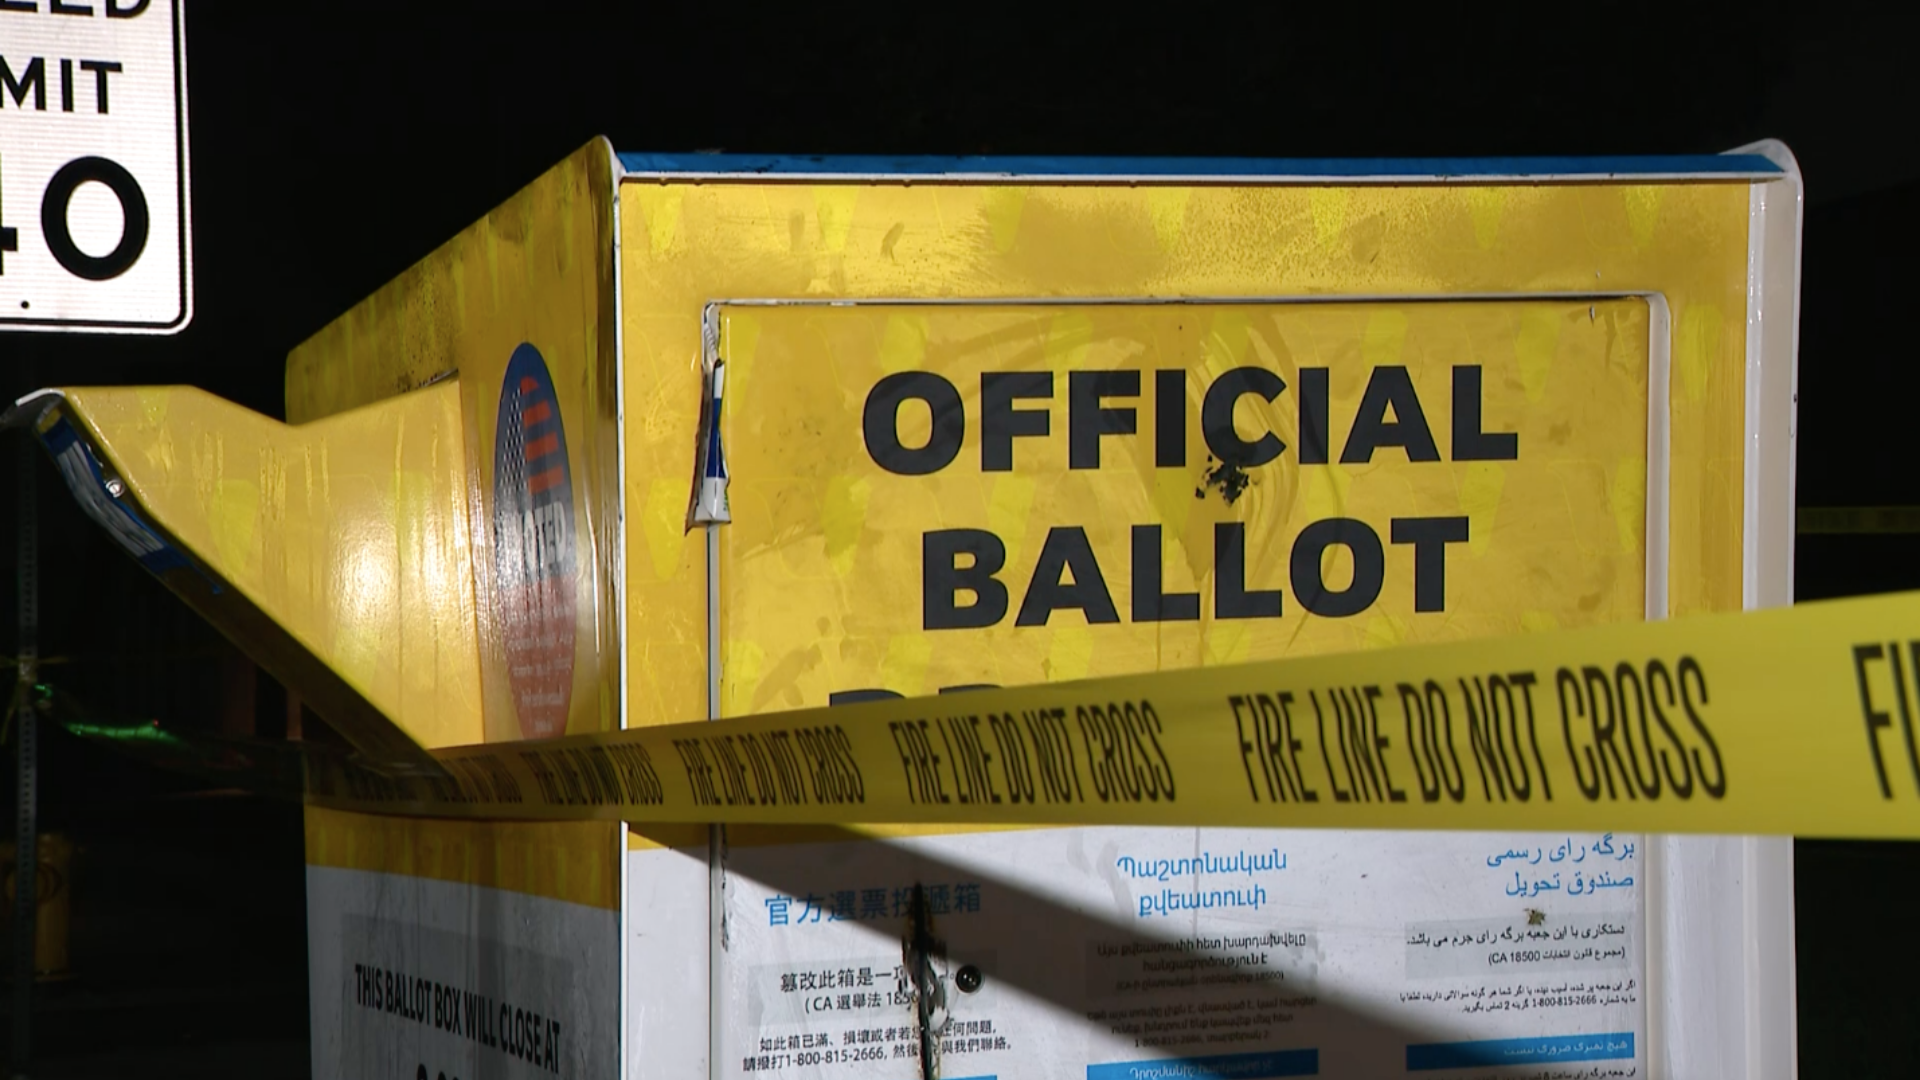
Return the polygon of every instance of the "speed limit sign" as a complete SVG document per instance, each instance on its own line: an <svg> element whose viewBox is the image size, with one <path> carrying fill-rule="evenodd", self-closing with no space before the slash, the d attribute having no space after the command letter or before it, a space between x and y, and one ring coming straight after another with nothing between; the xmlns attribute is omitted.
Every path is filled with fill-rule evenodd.
<svg viewBox="0 0 1920 1080"><path fill-rule="evenodd" d="M183 330L192 316L192 291L183 0L0 0L0 331L172 334Z"/></svg>

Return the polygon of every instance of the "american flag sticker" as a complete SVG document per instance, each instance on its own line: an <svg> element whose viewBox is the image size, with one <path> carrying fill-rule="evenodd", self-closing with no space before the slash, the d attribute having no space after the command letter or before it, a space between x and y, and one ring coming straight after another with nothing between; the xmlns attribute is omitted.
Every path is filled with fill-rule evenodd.
<svg viewBox="0 0 1920 1080"><path fill-rule="evenodd" d="M521 732L528 740L565 734L573 684L576 598L576 541L575 508L566 439L554 386L544 358L532 344L522 343L508 362L499 402L495 444L492 515L493 551L493 615L503 644L510 686Z"/></svg>

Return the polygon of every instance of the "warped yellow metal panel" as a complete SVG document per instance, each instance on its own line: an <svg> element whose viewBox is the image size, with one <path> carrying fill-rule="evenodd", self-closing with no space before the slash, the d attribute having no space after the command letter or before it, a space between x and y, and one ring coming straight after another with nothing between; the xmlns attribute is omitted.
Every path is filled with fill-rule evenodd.
<svg viewBox="0 0 1920 1080"><path fill-rule="evenodd" d="M266 668L303 692L357 746L389 746L403 758L407 742L433 748L483 741L465 458L458 384L451 381L305 425L287 426L191 387L65 389L63 414L83 428L133 500L223 587L220 594L168 580ZM283 656L264 628L252 624L243 606L283 630L291 652Z"/></svg>
<svg viewBox="0 0 1920 1080"><path fill-rule="evenodd" d="M564 733L613 730L619 726L617 487L614 162L606 139L594 139L291 351L287 360L286 416L297 424L370 404L458 374L465 425L459 443L473 482L468 490L484 729L473 741L508 741ZM553 530L548 558L535 553L529 539L545 527ZM552 467L567 478L558 485L542 485Z"/></svg>

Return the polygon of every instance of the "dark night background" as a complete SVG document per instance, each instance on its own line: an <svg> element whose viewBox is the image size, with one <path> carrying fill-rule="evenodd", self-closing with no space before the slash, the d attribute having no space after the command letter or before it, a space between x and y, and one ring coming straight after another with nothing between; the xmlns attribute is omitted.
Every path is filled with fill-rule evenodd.
<svg viewBox="0 0 1920 1080"><path fill-rule="evenodd" d="M279 417L285 352L596 133L623 150L1278 156L1282 157L1700 153L1776 136L1796 151L1806 178L1798 499L1802 506L1917 505L1903 392L1912 358L1898 316L1920 279L1920 144L1906 132L1920 100L1906 34L1814 8L1782 16L1571 6L1563 17L1452 6L1450 18L1416 24L1394 9L1360 10L1343 26L1277 5L1210 18L1189 7L1071 18L953 6L867 17L821 7L700 11L636 3L367 5L201 2L188 15L197 313L187 332L169 339L0 336L0 397L55 383L191 383ZM72 981L37 993L36 1075L307 1076L304 883L299 809L156 774L50 732L43 736L42 823L74 837ZM43 655L68 658L46 679L115 715L271 737L285 732L284 696L87 523L42 458ZM1919 845L1801 842L1796 849L1801 1076L1920 1076ZM1799 541L1797 597L1809 599L1920 587L1915 536L1812 536ZM12 567L15 449L9 438L0 483L1 550ZM13 652L13 574L0 583L0 652Z"/></svg>

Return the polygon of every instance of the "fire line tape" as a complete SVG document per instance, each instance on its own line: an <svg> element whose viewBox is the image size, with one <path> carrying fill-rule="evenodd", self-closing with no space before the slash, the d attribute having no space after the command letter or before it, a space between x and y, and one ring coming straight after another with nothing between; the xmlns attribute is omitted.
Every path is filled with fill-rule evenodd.
<svg viewBox="0 0 1920 1080"><path fill-rule="evenodd" d="M623 819L636 822L1050 824L1486 830L1599 829L1657 832L1920 838L1920 592L1774 610L951 695L876 702L549 740L436 751L446 777L397 779L311 758L307 798L323 805L383 813L498 819Z"/></svg>

